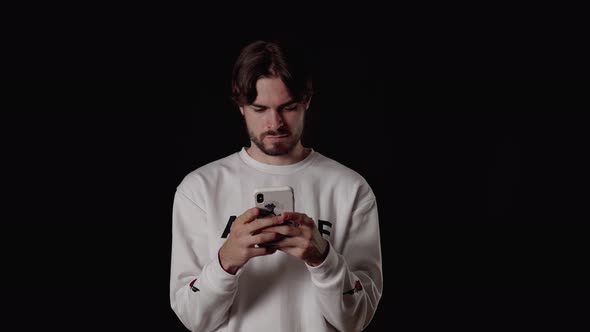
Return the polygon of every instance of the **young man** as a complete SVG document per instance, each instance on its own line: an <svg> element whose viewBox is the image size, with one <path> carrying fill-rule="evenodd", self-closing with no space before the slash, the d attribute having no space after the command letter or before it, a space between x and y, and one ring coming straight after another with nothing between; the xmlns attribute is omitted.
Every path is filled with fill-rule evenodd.
<svg viewBox="0 0 590 332"><path fill-rule="evenodd" d="M310 72L296 49L290 49L274 42L257 41L245 47L236 61L232 81L233 97L244 119L252 143L250 147L202 167L189 174L178 187L175 196L173 214L173 234L170 297L173 310L188 329L195 331L359 331L368 326L380 301L383 284L380 239L376 199L366 180L354 171L301 144L305 115L313 98ZM254 207L253 194L256 188L291 186L295 192L296 212L258 219L260 211Z"/></svg>

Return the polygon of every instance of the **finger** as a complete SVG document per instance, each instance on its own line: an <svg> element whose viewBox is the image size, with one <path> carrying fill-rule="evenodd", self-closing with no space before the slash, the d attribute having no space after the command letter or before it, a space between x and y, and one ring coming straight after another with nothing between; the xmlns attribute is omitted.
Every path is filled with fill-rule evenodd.
<svg viewBox="0 0 590 332"><path fill-rule="evenodd" d="M283 219L287 221L289 221L293 223L297 223L300 224L304 222L305 215L300 213L294 212L284 212L282 215Z"/></svg>
<svg viewBox="0 0 590 332"><path fill-rule="evenodd" d="M304 242L300 240L302 239L301 238L293 237L287 237L267 245L269 246L267 247L275 248L281 250L288 248L301 248L301 247Z"/></svg>
<svg viewBox="0 0 590 332"><path fill-rule="evenodd" d="M260 244L264 244L269 242L273 242L281 240L284 236L280 234L276 233L261 233L259 234L251 237L248 241L250 246Z"/></svg>
<svg viewBox="0 0 590 332"><path fill-rule="evenodd" d="M305 214L302 215L301 224L304 225L311 227L316 227L314 220Z"/></svg>
<svg viewBox="0 0 590 332"><path fill-rule="evenodd" d="M250 258L254 257L265 256L274 254L277 250L276 248L260 247L258 248L251 248L249 252L249 256Z"/></svg>
<svg viewBox="0 0 590 332"><path fill-rule="evenodd" d="M288 212L282 215L284 220L283 225L287 225L298 230L297 236L302 234L306 234L310 231L312 231L317 228L315 222L305 214Z"/></svg>
<svg viewBox="0 0 590 332"><path fill-rule="evenodd" d="M250 223L256 219L260 212L258 208L252 208L243 213L243 214L236 219L234 223L237 224L246 224Z"/></svg>
<svg viewBox="0 0 590 332"><path fill-rule="evenodd" d="M282 223L282 219L278 217L273 217L258 219L248 224L246 230L248 233L253 234L265 228L267 228L273 226L279 225Z"/></svg>
<svg viewBox="0 0 590 332"><path fill-rule="evenodd" d="M298 222L294 222L287 220L285 222L284 220L284 225L286 225L294 227L299 227L300 225L300 223Z"/></svg>
<svg viewBox="0 0 590 332"><path fill-rule="evenodd" d="M263 229L262 232L264 233L268 232L269 233L278 233L284 235L284 236L293 237L301 235L302 233L301 229L291 226L285 225L283 226L273 226Z"/></svg>

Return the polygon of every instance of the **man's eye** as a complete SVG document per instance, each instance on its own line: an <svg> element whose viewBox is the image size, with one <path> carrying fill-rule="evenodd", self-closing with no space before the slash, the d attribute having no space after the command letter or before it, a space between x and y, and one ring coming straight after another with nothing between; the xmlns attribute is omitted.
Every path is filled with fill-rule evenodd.
<svg viewBox="0 0 590 332"><path fill-rule="evenodd" d="M253 108L254 111L258 113L264 112L265 109L255 108Z"/></svg>
<svg viewBox="0 0 590 332"><path fill-rule="evenodd" d="M283 109L286 111L293 111L297 110L297 105L293 106L291 106Z"/></svg>

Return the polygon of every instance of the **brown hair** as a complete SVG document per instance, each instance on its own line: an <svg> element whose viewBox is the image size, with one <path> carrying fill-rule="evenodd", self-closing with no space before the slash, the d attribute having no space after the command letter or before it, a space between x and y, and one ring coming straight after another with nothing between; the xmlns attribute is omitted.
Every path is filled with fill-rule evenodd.
<svg viewBox="0 0 590 332"><path fill-rule="evenodd" d="M232 99L238 106L251 105L257 97L256 82L261 78L279 77L287 87L292 97L297 101L306 102L313 94L310 64L304 53L304 49L291 44L287 45L283 42L258 40L247 45L242 50L234 65L232 76Z"/></svg>

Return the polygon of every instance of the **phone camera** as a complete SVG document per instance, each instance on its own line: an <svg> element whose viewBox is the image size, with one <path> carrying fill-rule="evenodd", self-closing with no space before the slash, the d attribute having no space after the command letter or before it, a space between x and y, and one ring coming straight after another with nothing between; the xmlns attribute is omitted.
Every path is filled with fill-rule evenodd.
<svg viewBox="0 0 590 332"><path fill-rule="evenodd" d="M258 194L257 197L257 202L259 203L263 203L264 201L264 195L262 194Z"/></svg>

